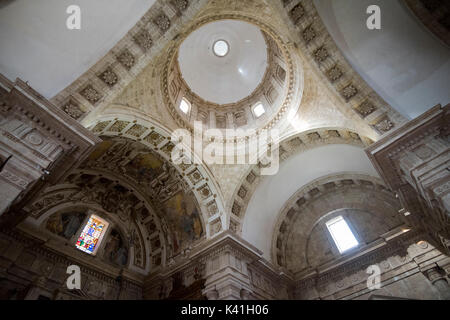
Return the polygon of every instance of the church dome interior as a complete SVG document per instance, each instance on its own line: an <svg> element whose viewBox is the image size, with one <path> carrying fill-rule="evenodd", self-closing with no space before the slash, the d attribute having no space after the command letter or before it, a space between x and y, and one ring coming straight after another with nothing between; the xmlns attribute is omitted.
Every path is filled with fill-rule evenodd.
<svg viewBox="0 0 450 320"><path fill-rule="evenodd" d="M370 2L357 0L164 0L128 1L112 0L80 1L74 6L61 1L8 0L0 2L0 300L450 300L450 103L450 4L443 0L378 0Z"/></svg>
<svg viewBox="0 0 450 320"><path fill-rule="evenodd" d="M202 26L187 36L180 46L178 54L178 62L181 74L187 85L195 94L207 101L221 105L235 103L249 96L260 84L266 72L268 62L266 41L261 31L257 27L245 22L234 20L219 20Z"/></svg>

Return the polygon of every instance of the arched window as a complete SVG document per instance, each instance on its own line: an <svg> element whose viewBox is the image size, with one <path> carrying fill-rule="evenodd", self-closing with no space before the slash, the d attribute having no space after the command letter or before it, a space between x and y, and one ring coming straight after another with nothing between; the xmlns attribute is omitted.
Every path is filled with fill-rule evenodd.
<svg viewBox="0 0 450 320"><path fill-rule="evenodd" d="M342 216L338 216L328 221L326 225L340 253L343 253L355 247L359 244L356 238L345 220Z"/></svg>
<svg viewBox="0 0 450 320"><path fill-rule="evenodd" d="M184 98L182 98L179 106L180 109L183 113L188 114L190 110L190 105L189 101L188 101Z"/></svg>
<svg viewBox="0 0 450 320"><path fill-rule="evenodd" d="M253 107L253 111L254 115L258 118L265 113L265 109L262 103L260 102L259 102Z"/></svg>
<svg viewBox="0 0 450 320"><path fill-rule="evenodd" d="M91 215L89 219L79 237L77 241L76 246L79 250L83 251L89 254L95 255L100 245L102 239L105 233L109 223L101 218L95 215Z"/></svg>

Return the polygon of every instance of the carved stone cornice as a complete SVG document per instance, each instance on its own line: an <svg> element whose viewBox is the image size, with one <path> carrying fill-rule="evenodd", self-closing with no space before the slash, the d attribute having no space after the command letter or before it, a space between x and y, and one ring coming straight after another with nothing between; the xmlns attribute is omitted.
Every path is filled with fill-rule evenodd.
<svg viewBox="0 0 450 320"><path fill-rule="evenodd" d="M376 264L392 256L396 255L407 256L407 248L412 244L424 238L425 237L423 233L419 231L409 231L387 242L383 245L377 248L352 259L346 262L333 266L328 267L327 270L321 272L318 270L311 270L309 274L303 276L299 279L296 280L296 289L302 289L317 285L323 285L352 274L364 269L373 264Z"/></svg>
<svg viewBox="0 0 450 320"><path fill-rule="evenodd" d="M2 163L0 177L1 188L0 195L0 215L6 212L14 205L17 213L24 205L20 200L29 201L38 194L40 190L34 187L44 188L40 180L48 184L57 183L72 169L79 165L101 140L88 130L43 97L19 78L13 83L0 74L0 86L1 90L0 103L0 156ZM19 216L3 215L1 223L16 223Z"/></svg>
<svg viewBox="0 0 450 320"><path fill-rule="evenodd" d="M90 152L95 144L100 143L100 139L77 122L46 99L20 79L13 83L0 74L0 85L7 90L8 94L3 96L4 101L3 112L16 113L22 120L44 132L60 143L62 147L68 150L73 150L68 160L75 161L81 161L79 159L84 159ZM33 144L38 144L39 136L27 139Z"/></svg>
<svg viewBox="0 0 450 320"><path fill-rule="evenodd" d="M438 105L394 131L390 133L378 141L369 146L366 151L373 164L387 185L393 190L397 190L404 181L398 171L398 166L395 162L401 152L404 152L420 142L426 140L427 137L433 136L445 138L447 136L450 125L450 104L444 107Z"/></svg>

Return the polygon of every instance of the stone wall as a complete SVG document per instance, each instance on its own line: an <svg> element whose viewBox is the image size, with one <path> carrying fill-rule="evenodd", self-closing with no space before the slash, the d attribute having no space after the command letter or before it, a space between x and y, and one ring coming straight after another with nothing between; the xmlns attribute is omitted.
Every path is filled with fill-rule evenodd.
<svg viewBox="0 0 450 320"><path fill-rule="evenodd" d="M119 274L110 274L99 268L89 266L81 261L58 252L48 247L41 241L18 231L7 231L3 230L0 234L0 299L4 300L13 299L60 299L64 300L69 299L138 299L142 298L141 286L134 281L130 281ZM70 275L66 273L68 265L79 265L81 270L81 290L68 290L66 284L67 277Z"/></svg>

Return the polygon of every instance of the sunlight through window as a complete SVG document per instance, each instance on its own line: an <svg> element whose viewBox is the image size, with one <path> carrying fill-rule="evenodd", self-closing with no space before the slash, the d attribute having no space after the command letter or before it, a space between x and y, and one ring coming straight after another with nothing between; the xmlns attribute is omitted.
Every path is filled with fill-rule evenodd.
<svg viewBox="0 0 450 320"><path fill-rule="evenodd" d="M180 105L179 107L182 112L186 114L189 112L190 106L188 102L183 98L181 101Z"/></svg>
<svg viewBox="0 0 450 320"><path fill-rule="evenodd" d="M263 103L259 103L254 107L253 111L256 117L260 117L261 115L265 113L265 110L262 104Z"/></svg>

